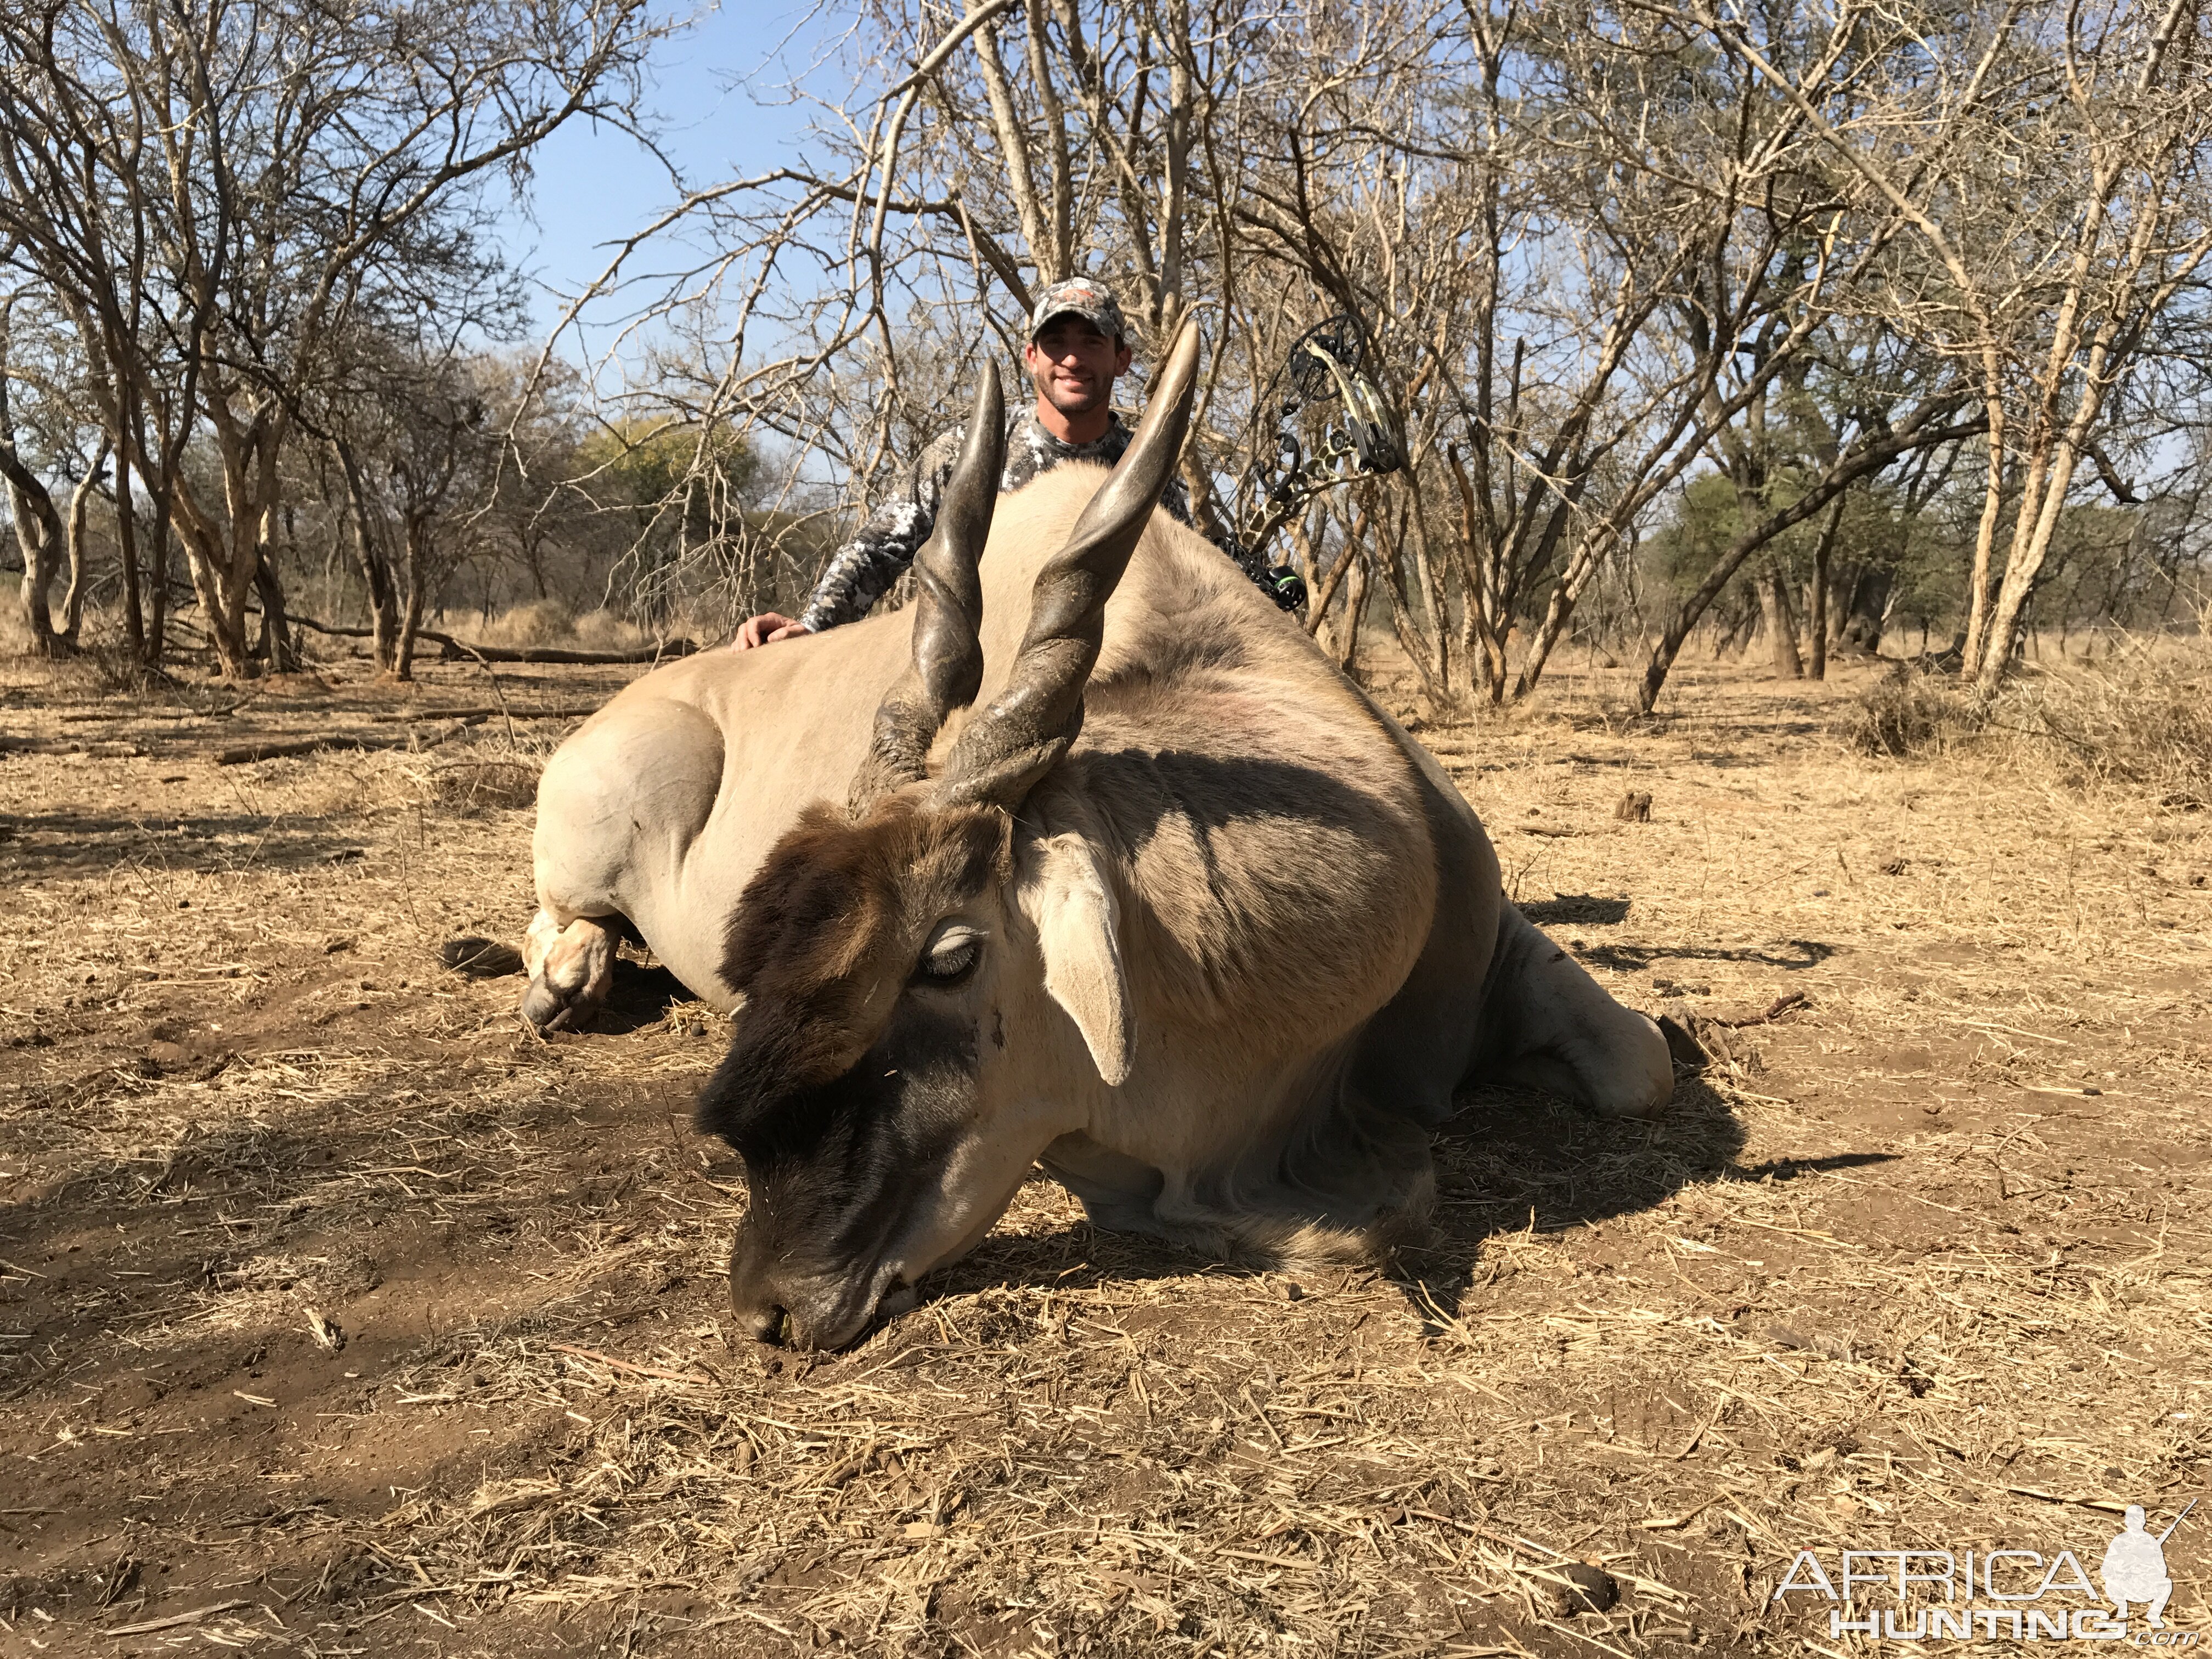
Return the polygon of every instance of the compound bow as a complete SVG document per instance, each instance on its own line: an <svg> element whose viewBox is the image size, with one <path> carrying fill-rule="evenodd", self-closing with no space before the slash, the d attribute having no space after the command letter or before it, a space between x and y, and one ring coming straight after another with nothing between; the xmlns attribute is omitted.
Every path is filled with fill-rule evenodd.
<svg viewBox="0 0 2212 1659"><path fill-rule="evenodd" d="M1274 428L1273 446L1255 441L1253 459L1234 492L1235 514L1246 558L1258 568L1268 543L1313 497L1333 487L1397 471L1403 465L1403 447L1388 409L1368 373L1374 354L1370 335L1356 316L1347 313L1332 316L1297 337L1255 406L1255 428L1272 420ZM1264 584L1281 608L1295 611L1306 601L1305 585L1294 568L1286 564L1268 568ZM1300 439L1301 416L1310 447Z"/></svg>

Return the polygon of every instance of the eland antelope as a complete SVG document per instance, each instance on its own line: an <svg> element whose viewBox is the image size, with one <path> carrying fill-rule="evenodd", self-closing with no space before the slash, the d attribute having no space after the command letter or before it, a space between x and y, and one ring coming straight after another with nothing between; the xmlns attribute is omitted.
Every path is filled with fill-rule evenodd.
<svg viewBox="0 0 2212 1659"><path fill-rule="evenodd" d="M526 1015L541 1028L577 1024L605 994L617 935L631 928L701 998L734 1014L729 1051L700 1097L698 1121L742 1155L750 1197L731 1266L739 1322L757 1335L820 1348L846 1345L927 1271L973 1247L1038 1164L1079 1195L1097 1224L1282 1260L1374 1257L1417 1224L1432 1184L1430 1138L1469 1082L1528 1083L1607 1115L1651 1114L1671 1097L1669 1046L1652 1020L1619 1004L1503 897L1498 860L1474 813L1431 757L1198 534L1154 509L1184 439L1198 360L1195 327L1185 325L1130 450L1114 471L1070 465L999 501L1004 422L988 369L936 532L918 557L915 605L766 651L699 654L641 678L566 743L540 783Z"/></svg>

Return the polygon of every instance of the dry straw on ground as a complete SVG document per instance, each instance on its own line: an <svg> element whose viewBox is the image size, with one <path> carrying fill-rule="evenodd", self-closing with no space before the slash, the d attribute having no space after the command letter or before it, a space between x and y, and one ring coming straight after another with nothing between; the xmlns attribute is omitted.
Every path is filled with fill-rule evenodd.
<svg viewBox="0 0 2212 1659"><path fill-rule="evenodd" d="M1568 682L1534 715L1419 728L1490 824L1515 896L1611 989L1703 1030L1719 1059L1656 1125L1595 1124L1534 1095L1476 1092L1443 1135L1437 1237L1388 1275L1253 1273L1093 1231L1056 1186L1033 1182L980 1250L849 1354L815 1358L730 1343L723 1271L742 1171L687 1121L724 1025L647 964L628 962L605 1030L544 1045L516 1029L517 981L441 967L449 937L515 938L529 911L529 811L443 779L534 767L565 726L532 714L606 694L611 672L500 670L501 718L422 752L319 753L218 769L220 746L484 702L482 671L439 665L402 707L345 666L246 702L197 690L161 708L109 698L81 669L14 671L0 770L0 865L17 898L0 953L1 1386L11 1462L0 1651L147 1654L211 1644L270 1654L1569 1655L1872 1650L1774 1587L1797 1548L2008 1546L2094 1557L2129 1501L2165 1520L2200 1484L2212 1351L2204 1316L2209 817L2154 780L2081 786L2008 750L1868 759L1830 733L1872 674L1827 689L1690 673L1660 722L1607 720L1605 684ZM2193 1627L2212 1593L2194 1519L2170 1540L2177 1622ZM1614 816L1627 792L1651 795L1649 822Z"/></svg>

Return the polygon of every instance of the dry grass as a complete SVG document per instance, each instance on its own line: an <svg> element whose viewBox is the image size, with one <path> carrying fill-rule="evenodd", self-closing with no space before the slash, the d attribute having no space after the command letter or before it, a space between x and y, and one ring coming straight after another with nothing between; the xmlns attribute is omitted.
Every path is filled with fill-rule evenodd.
<svg viewBox="0 0 2212 1659"><path fill-rule="evenodd" d="M440 763L430 769L428 779L430 798L447 811L463 815L527 807L534 804L540 763L534 759L520 756L477 757Z"/></svg>
<svg viewBox="0 0 2212 1659"><path fill-rule="evenodd" d="M2104 659L2022 673L2009 680L1994 701L1984 706L1951 679L1921 674L1900 664L1863 690L1845 718L1842 730L1851 745L1863 754L1930 758L1954 752L1980 751L2029 768L2077 789L2122 788L2148 793L2174 805L2212 805L2212 643L2201 635L2125 641Z"/></svg>
<svg viewBox="0 0 2212 1659"><path fill-rule="evenodd" d="M561 601L548 599L528 602L513 606L472 630L472 636L483 643L521 647L565 643L574 638L575 613Z"/></svg>
<svg viewBox="0 0 2212 1659"><path fill-rule="evenodd" d="M1057 1186L1034 1182L979 1251L848 1355L799 1358L726 1340L726 1247L744 1199L734 1162L687 1126L723 1023L630 963L605 1031L546 1046L515 1029L515 980L468 981L436 966L447 936L515 937L528 914L528 813L447 775L524 776L564 728L526 717L618 683L577 670L501 672L514 710L431 750L210 765L219 744L481 699L482 675L441 665L406 706L353 678L272 691L232 714L141 714L64 669L25 667L0 695L32 748L0 757L0 866L17 894L3 974L0 1376L15 1469L0 1641L125 1655L208 1639L264 1653L1553 1655L1860 1650L1769 1594L1798 1547L2101 1548L2120 1501L2169 1513L2202 1480L2212 1244L2201 1224L2208 1066L2205 817L2108 776L2093 791L1979 746L1927 760L1863 758L1826 734L1858 686L1784 686L1692 672L1658 722L1607 721L1602 686L1565 678L1546 710L1421 733L1486 815L1516 894L1619 995L1698 1024L1724 1054L1655 1126L1598 1125L1532 1095L1478 1092L1443 1136L1437 1235L1391 1274L1252 1275L1089 1229ZM2192 1521L2169 1543L2180 1624L2202 1615L2207 1556ZM1562 1565L1598 1563L1621 1588L1610 1611L1569 1613ZM128 1637L95 1634L229 1603L197 1622ZM1653 793L1650 823L1612 817L1629 787Z"/></svg>
<svg viewBox="0 0 2212 1659"><path fill-rule="evenodd" d="M1842 735L1859 754L1900 759L1935 757L1971 738L1982 727L1972 719L1968 697L1955 684L1900 664L1867 686L1847 708L1841 726Z"/></svg>
<svg viewBox="0 0 2212 1659"><path fill-rule="evenodd" d="M2059 777L2074 787L2142 788L2179 805L2212 806L2212 645L2201 636L2188 641L2139 642L2101 662L2019 681L1993 710L1993 721L2014 739L2016 747L2041 755Z"/></svg>
<svg viewBox="0 0 2212 1659"><path fill-rule="evenodd" d="M653 634L611 610L598 609L579 616L561 601L549 599L527 602L508 609L483 625L458 630L466 637L482 644L515 647L554 646L608 650L639 648L653 643Z"/></svg>

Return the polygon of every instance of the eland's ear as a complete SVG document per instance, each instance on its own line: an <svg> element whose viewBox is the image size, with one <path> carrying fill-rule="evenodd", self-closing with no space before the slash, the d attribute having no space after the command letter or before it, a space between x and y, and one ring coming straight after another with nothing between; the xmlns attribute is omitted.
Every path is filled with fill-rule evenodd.
<svg viewBox="0 0 2212 1659"><path fill-rule="evenodd" d="M1088 841L1071 832L1037 839L1026 852L1019 891L1021 907L1036 930L1043 961L1046 991L1079 1029L1101 1078L1109 1085L1121 1085L1131 1070L1134 1042L1128 994L1118 938L1118 909L1112 889Z"/></svg>

